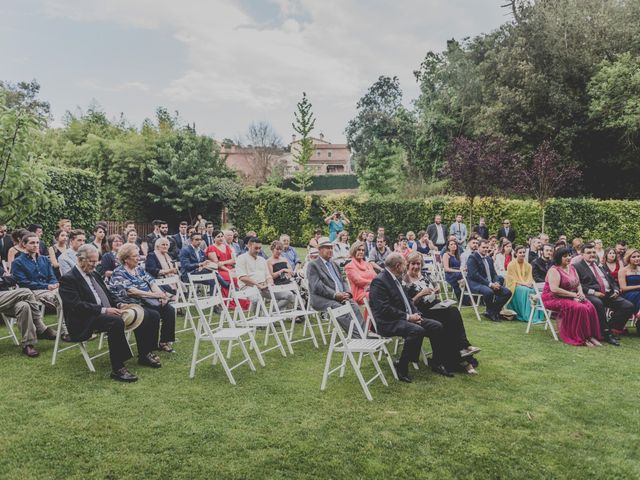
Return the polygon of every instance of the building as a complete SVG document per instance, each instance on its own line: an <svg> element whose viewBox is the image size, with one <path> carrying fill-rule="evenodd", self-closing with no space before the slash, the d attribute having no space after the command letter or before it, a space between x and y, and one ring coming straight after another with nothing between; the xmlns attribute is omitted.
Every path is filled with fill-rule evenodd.
<svg viewBox="0 0 640 480"><path fill-rule="evenodd" d="M317 175L332 174L348 174L352 173L351 166L351 153L347 144L333 144L326 140L321 132L318 139L313 137L314 151L309 163L310 167L314 169ZM286 165L286 174L291 175L297 171L299 167L293 160L295 156L301 149L301 141L296 139L294 134L290 146L290 154L285 157Z"/></svg>

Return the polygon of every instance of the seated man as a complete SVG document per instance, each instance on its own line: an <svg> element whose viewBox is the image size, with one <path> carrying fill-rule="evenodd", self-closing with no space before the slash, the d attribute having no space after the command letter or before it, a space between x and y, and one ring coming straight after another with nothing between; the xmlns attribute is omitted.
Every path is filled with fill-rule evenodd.
<svg viewBox="0 0 640 480"><path fill-rule="evenodd" d="M36 357L40 354L34 347L39 336L46 339L55 339L56 332L46 327L42 321L41 315L40 304L31 291L25 288L13 288L17 283L15 279L4 270L0 263L0 313L16 318L21 334L21 342L22 352L29 357Z"/></svg>
<svg viewBox="0 0 640 480"><path fill-rule="evenodd" d="M501 276L497 275L492 259L488 255L489 242L486 240L480 240L478 250L469 256L467 263L467 280L472 293L477 293L482 294L485 303L486 309L484 316L493 321L500 321L499 314L505 304L508 302L512 295L510 291L503 286L504 280Z"/></svg>
<svg viewBox="0 0 640 480"><path fill-rule="evenodd" d="M264 299L271 299L268 287L274 284L274 279L269 273L267 262L260 254L262 247L262 241L256 237L250 237L247 242L248 251L237 257L236 266L236 274L238 278L238 284L240 289L250 286L256 286ZM288 291L275 293L275 297L279 308L283 309L291 307L296 299L292 291Z"/></svg>
<svg viewBox="0 0 640 480"><path fill-rule="evenodd" d="M476 238L471 238L468 243L466 248L460 255L460 269L467 269L467 264L469 257L477 251L479 243L479 240Z"/></svg>
<svg viewBox="0 0 640 480"><path fill-rule="evenodd" d="M61 278L60 295L62 299L66 326L72 341L79 342L89 339L94 332L106 332L109 346L109 353L112 371L111 378L124 382L134 382L138 378L126 368L124 362L133 356L125 334L121 308L124 304L118 304L95 270L98 260L98 250L92 245L84 245L78 249L78 264ZM138 353L138 364L156 368L161 367L158 357L151 352L158 347L159 323L146 318L134 331Z"/></svg>
<svg viewBox="0 0 640 480"><path fill-rule="evenodd" d="M190 234L190 244L184 246L180 252L179 256L181 280L187 284L189 281L188 274L202 274L214 272L216 271L216 265L209 260L205 259L204 253L201 248L202 240L202 234L195 231ZM215 279L210 281L196 282L205 284L209 286L209 294L213 295L215 288ZM229 284L216 272L217 279L223 287L228 288Z"/></svg>
<svg viewBox="0 0 640 480"><path fill-rule="evenodd" d="M84 231L79 229L69 231L69 246L62 255L61 254L58 260L60 272L61 276L72 270L77 265L77 252L80 247L85 244L86 238Z"/></svg>
<svg viewBox="0 0 640 480"><path fill-rule="evenodd" d="M549 244L545 244L542 249L542 256L535 259L532 264L532 272L533 278L535 283L541 283L545 282L547 273L553 264L553 256L554 250L553 246Z"/></svg>
<svg viewBox="0 0 640 480"><path fill-rule="evenodd" d="M581 251L581 260L574 265L579 277L583 292L589 302L593 304L598 314L601 333L605 341L610 344L616 346L620 345L614 334L623 332L627 321L635 311L634 304L620 296L614 280L609 272L608 268L601 268L597 262L597 256L594 243L588 242L583 245ZM611 319L607 319L607 307L612 312Z"/></svg>
<svg viewBox="0 0 640 480"><path fill-rule="evenodd" d="M385 269L370 284L370 306L377 325L379 334L386 337L400 336L405 339L403 350L396 368L400 380L410 384L411 380L408 375L408 366L410 362L418 362L424 336L430 337L433 351L433 356L430 363L432 371L448 377L454 377L444 366L444 356L447 349L445 344L443 327L440 322L422 317L418 310L408 297L402 286L400 279L407 269L407 262L401 254L393 253L385 260Z"/></svg>
<svg viewBox="0 0 640 480"><path fill-rule="evenodd" d="M23 248L27 253L17 257L12 264L12 274L20 287L30 289L33 293L36 299L47 305L55 307L55 296L53 292L60 286L55 275L50 261L48 257L40 255L39 250L40 241L38 236L34 232L24 236L21 241Z"/></svg>
<svg viewBox="0 0 640 480"><path fill-rule="evenodd" d="M383 235L376 238L376 246L369 253L367 259L372 264L375 271L380 273L384 268L384 262L387 257L391 252L390 248L386 245L386 241Z"/></svg>
<svg viewBox="0 0 640 480"><path fill-rule="evenodd" d="M337 308L349 301L358 321L364 331L364 321L358 305L353 299L347 282L343 281L338 267L331 259L333 255L333 244L328 237L321 237L318 241L319 258L308 263L307 274L311 304L314 309L320 311L325 311L329 308ZM348 331L352 316L346 315L337 319L344 330ZM354 329L353 338L360 338L359 332Z"/></svg>

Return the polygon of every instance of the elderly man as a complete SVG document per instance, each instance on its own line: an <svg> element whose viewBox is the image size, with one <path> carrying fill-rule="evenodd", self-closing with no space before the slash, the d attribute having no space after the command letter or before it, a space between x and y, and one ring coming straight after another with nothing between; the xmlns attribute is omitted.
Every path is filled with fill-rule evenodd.
<svg viewBox="0 0 640 480"><path fill-rule="evenodd" d="M92 245L82 245L77 252L78 261L76 266L61 278L60 295L62 299L66 325L72 341L79 342L89 339L94 332L106 332L109 346L109 353L112 371L110 376L115 380L125 382L135 382L138 377L126 368L124 362L133 356L125 334L124 322L122 316L124 304L118 304L95 270L98 260L98 250ZM138 354L138 364L160 369L161 365L158 357L151 352L158 347L159 321L147 318L134 330Z"/></svg>
<svg viewBox="0 0 640 480"><path fill-rule="evenodd" d="M391 253L385 261L385 269L372 280L370 287L370 302L372 313L377 322L378 333L386 337L400 336L405 339L403 350L399 361L396 365L398 376L401 381L411 383L408 373L409 362L418 362L424 336L430 337L433 351L433 355L430 365L432 370L437 373L449 377L455 376L445 368L445 352L447 351L443 327L441 323L435 320L423 318L402 287L401 278L406 271L407 265L405 258L399 253Z"/></svg>
<svg viewBox="0 0 640 480"><path fill-rule="evenodd" d="M59 267L62 276L72 270L77 265L77 252L80 247L85 244L86 238L84 230L77 229L69 232L69 245L67 249L58 259Z"/></svg>
<svg viewBox="0 0 640 480"><path fill-rule="evenodd" d="M273 278L269 273L267 262L264 258L259 255L262 248L262 241L256 237L251 237L247 243L248 248L247 252L237 257L236 268L236 274L238 278L238 284L241 289L250 286L256 286L264 298L269 299L271 298L268 288L275 283ZM279 308L282 309L291 306L295 300L294 294L290 291L274 293Z"/></svg>
<svg viewBox="0 0 640 480"><path fill-rule="evenodd" d="M26 288L13 288L17 283L13 277L4 271L0 264L0 313L16 318L17 324L21 333L21 342L22 352L27 356L32 358L37 357L40 353L33 347L37 342L38 337L46 339L54 340L56 336L56 332L51 329L46 327L42 321L40 304L31 291Z"/></svg>
<svg viewBox="0 0 640 480"><path fill-rule="evenodd" d="M298 270L301 264L300 260L295 249L290 244L290 239L289 235L284 234L280 236L280 240L283 244L283 249L280 255L284 256L289 264L289 267L294 271Z"/></svg>
<svg viewBox="0 0 640 480"><path fill-rule="evenodd" d="M328 237L321 237L318 241L319 258L310 262L307 268L307 275L311 304L313 308L319 311L325 311L329 308L337 308L348 302L352 307L358 320L364 331L364 321L359 308L353 298L347 282L344 282L337 265L332 261L333 251L333 244ZM338 318L338 321L344 330L348 331L352 316L346 315ZM355 328L352 336L359 338L358 332Z"/></svg>

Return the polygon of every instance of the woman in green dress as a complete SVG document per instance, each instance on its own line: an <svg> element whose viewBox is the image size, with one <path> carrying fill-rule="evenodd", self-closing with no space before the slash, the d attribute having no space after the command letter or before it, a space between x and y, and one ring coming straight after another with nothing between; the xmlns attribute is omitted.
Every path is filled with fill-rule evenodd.
<svg viewBox="0 0 640 480"><path fill-rule="evenodd" d="M511 309L515 311L517 320L524 321L528 321L531 313L532 307L530 299L530 295L535 294L534 284L532 274L532 266L525 260L526 250L524 246L517 246L515 250L515 261L510 262L507 268L506 277L506 286L512 293L512 297L506 308ZM533 321L534 323L541 322L544 320L542 311L535 311Z"/></svg>

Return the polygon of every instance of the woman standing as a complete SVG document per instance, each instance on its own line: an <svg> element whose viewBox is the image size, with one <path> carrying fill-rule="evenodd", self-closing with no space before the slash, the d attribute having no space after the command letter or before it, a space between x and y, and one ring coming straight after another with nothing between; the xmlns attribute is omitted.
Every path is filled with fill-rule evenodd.
<svg viewBox="0 0 640 480"><path fill-rule="evenodd" d="M634 304L636 309L635 318L637 321L640 316L640 251L634 248L628 250L625 255L625 260L626 266L620 269L618 276L618 279L623 298L627 299Z"/></svg>
<svg viewBox="0 0 640 480"><path fill-rule="evenodd" d="M56 278L60 279L61 277L59 267L58 258L66 251L67 247L68 234L65 230L59 229L54 233L55 241L53 245L49 247L49 258L53 267Z"/></svg>
<svg viewBox="0 0 640 480"><path fill-rule="evenodd" d="M515 261L510 262L507 268L506 279L506 286L513 294L509 304L508 303L506 308L516 311L516 319L522 321L528 321L531 313L532 307L529 296L537 292L533 287L532 266L525 260L526 250L524 246L517 246L515 250ZM544 315L542 311L538 310L534 314L533 322L535 323L544 321Z"/></svg>
<svg viewBox="0 0 640 480"><path fill-rule="evenodd" d="M542 296L545 307L551 310L559 312L559 336L567 344L577 346L583 345L588 347L601 346L599 340L601 336L597 312L592 304L586 298L582 290L576 270L570 263L572 250L567 247L561 247L554 254L554 265L549 269Z"/></svg>
<svg viewBox="0 0 640 480"><path fill-rule="evenodd" d="M346 230L342 230L337 236L333 249L333 259L339 267L343 267L349 259L349 252L350 250L348 241L350 236Z"/></svg>
<svg viewBox="0 0 640 480"><path fill-rule="evenodd" d="M341 212L337 211L324 219L325 223L329 226L329 237L330 241L334 241L340 232L344 230L345 225L349 225L351 223L346 216Z"/></svg>

